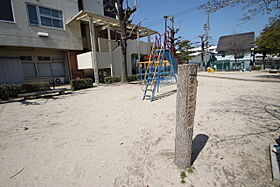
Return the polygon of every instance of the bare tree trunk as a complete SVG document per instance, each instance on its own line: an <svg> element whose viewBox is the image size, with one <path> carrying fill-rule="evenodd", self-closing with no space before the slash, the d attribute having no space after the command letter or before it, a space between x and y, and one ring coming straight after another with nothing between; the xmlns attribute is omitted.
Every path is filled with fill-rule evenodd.
<svg viewBox="0 0 280 187"><path fill-rule="evenodd" d="M267 54L263 53L262 61L261 70L264 70L265 68L265 61L266 55Z"/></svg>
<svg viewBox="0 0 280 187"><path fill-rule="evenodd" d="M123 83L127 83L128 81L127 63L127 41L126 37L127 37L126 25L123 20L121 24L121 40L120 40L122 51L122 57L123 55L122 64L122 77L121 82Z"/></svg>
<svg viewBox="0 0 280 187"><path fill-rule="evenodd" d="M130 22L129 19L132 14L136 11L136 6L135 6L132 8L128 7L128 1L126 1L127 5L127 6L124 10L123 4L123 0L116 0L117 6L117 10L116 8L118 19L120 24L121 30L121 35L120 44L121 46L123 59L122 60L122 78L121 82L123 83L127 83L128 82L127 61L127 37L128 39L127 32L127 26Z"/></svg>
<svg viewBox="0 0 280 187"><path fill-rule="evenodd" d="M192 151L192 147L193 129L195 112L196 106L197 84L197 69L196 65L192 64L184 64L179 66L178 73L177 99L176 110L176 127L175 150L175 163L178 167L183 168L190 167L192 163L191 157Z"/></svg>

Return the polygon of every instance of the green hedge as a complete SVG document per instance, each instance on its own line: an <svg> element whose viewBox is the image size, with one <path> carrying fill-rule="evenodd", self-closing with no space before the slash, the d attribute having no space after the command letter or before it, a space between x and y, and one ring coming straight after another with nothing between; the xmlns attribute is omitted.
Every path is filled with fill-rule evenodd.
<svg viewBox="0 0 280 187"><path fill-rule="evenodd" d="M71 80L71 89L73 90L77 90L82 89L89 88L93 87L93 80L90 78L85 78L83 79L77 79Z"/></svg>
<svg viewBox="0 0 280 187"><path fill-rule="evenodd" d="M112 77L105 77L104 80L105 83L108 84L116 82L120 82L121 81L121 77L119 76L116 76Z"/></svg>
<svg viewBox="0 0 280 187"><path fill-rule="evenodd" d="M27 93L39 91L49 90L50 88L50 84L46 82L34 82L32 83L26 84L22 84L22 91L23 93Z"/></svg>
<svg viewBox="0 0 280 187"><path fill-rule="evenodd" d="M33 92L47 90L51 89L49 83L45 82L33 82L35 83L21 84L10 84L0 85L0 98L1 100L5 100L9 98L17 97L18 94Z"/></svg>
<svg viewBox="0 0 280 187"><path fill-rule="evenodd" d="M137 75L129 75L128 78L129 81L136 81L137 79Z"/></svg>
<svg viewBox="0 0 280 187"><path fill-rule="evenodd" d="M107 84L118 82L122 81L121 80L121 77L119 76L115 76L113 77L105 77L104 82ZM135 75L129 75L128 77L128 81L136 81L137 80L137 76Z"/></svg>
<svg viewBox="0 0 280 187"><path fill-rule="evenodd" d="M261 70L261 67L253 67L252 70Z"/></svg>

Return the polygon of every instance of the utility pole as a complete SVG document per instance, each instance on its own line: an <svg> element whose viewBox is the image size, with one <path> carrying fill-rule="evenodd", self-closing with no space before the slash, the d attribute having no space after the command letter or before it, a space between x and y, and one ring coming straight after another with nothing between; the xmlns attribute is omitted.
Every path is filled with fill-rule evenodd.
<svg viewBox="0 0 280 187"><path fill-rule="evenodd" d="M173 16L172 15L170 19L171 23L171 29L170 27L171 36L170 40L171 50L174 56L176 55L175 48L175 42L176 38L175 40L175 35L178 31L178 29L175 29L175 17Z"/></svg>
<svg viewBox="0 0 280 187"><path fill-rule="evenodd" d="M205 50L205 46L204 35L198 37L202 38L201 39L201 58L200 67L200 71L203 71L204 59Z"/></svg>
<svg viewBox="0 0 280 187"><path fill-rule="evenodd" d="M203 70L205 63L205 58L204 58L206 53L209 53L208 49L209 47L209 40L210 36L209 38L210 24L210 14L211 13L207 12L207 21L205 25L204 23L204 28L205 34L198 37L202 38L201 39L201 56L200 71L204 71L204 68Z"/></svg>
<svg viewBox="0 0 280 187"><path fill-rule="evenodd" d="M167 38L167 18L170 16L164 16L163 19L164 17L165 25L164 38L164 48L166 48Z"/></svg>
<svg viewBox="0 0 280 187"><path fill-rule="evenodd" d="M205 45L206 51L208 49L209 45L209 38L210 24L210 15L208 11L207 16L207 22L208 23L204 24L205 36Z"/></svg>

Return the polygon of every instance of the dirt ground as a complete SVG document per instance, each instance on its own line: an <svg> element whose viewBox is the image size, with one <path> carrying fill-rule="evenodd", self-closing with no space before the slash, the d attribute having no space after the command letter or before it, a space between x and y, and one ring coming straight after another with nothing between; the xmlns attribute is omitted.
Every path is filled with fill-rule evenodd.
<svg viewBox="0 0 280 187"><path fill-rule="evenodd" d="M103 86L75 92L65 95L0 104L0 186L137 186L147 186L151 187L174 186L273 186L268 146L280 136L280 84L276 83L241 81L202 77L198 77L199 81L196 116L194 130L193 171L186 171L186 184L181 183L180 174L183 170L176 167L174 163L174 152L176 96L176 86L168 86L161 89L160 95L155 102L141 101L142 92L140 86L135 84Z"/></svg>

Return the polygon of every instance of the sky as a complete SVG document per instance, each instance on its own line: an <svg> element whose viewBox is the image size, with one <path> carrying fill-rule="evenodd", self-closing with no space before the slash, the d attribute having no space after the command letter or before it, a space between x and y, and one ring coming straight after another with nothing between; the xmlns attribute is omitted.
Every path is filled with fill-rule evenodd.
<svg viewBox="0 0 280 187"><path fill-rule="evenodd" d="M163 16L168 15L175 15L175 26L180 29L180 30L177 36L182 36L182 39L191 40L192 42L196 42L200 41L199 36L205 33L204 32L203 25L207 22L207 17L202 10L197 10L196 7L208 1L205 0L138 0L139 7L133 17L133 23L135 24L142 20L141 26L144 26L155 30L161 33L165 32L164 31L164 21ZM240 33L247 32L255 32L255 36L257 37L265 26L269 23L269 17L271 17L275 14L263 15L258 15L253 19L246 23L242 24L240 19L242 16L242 7L238 7L228 7L220 10L210 15L210 36L212 37L211 44L213 45L217 44L220 36Z"/></svg>

